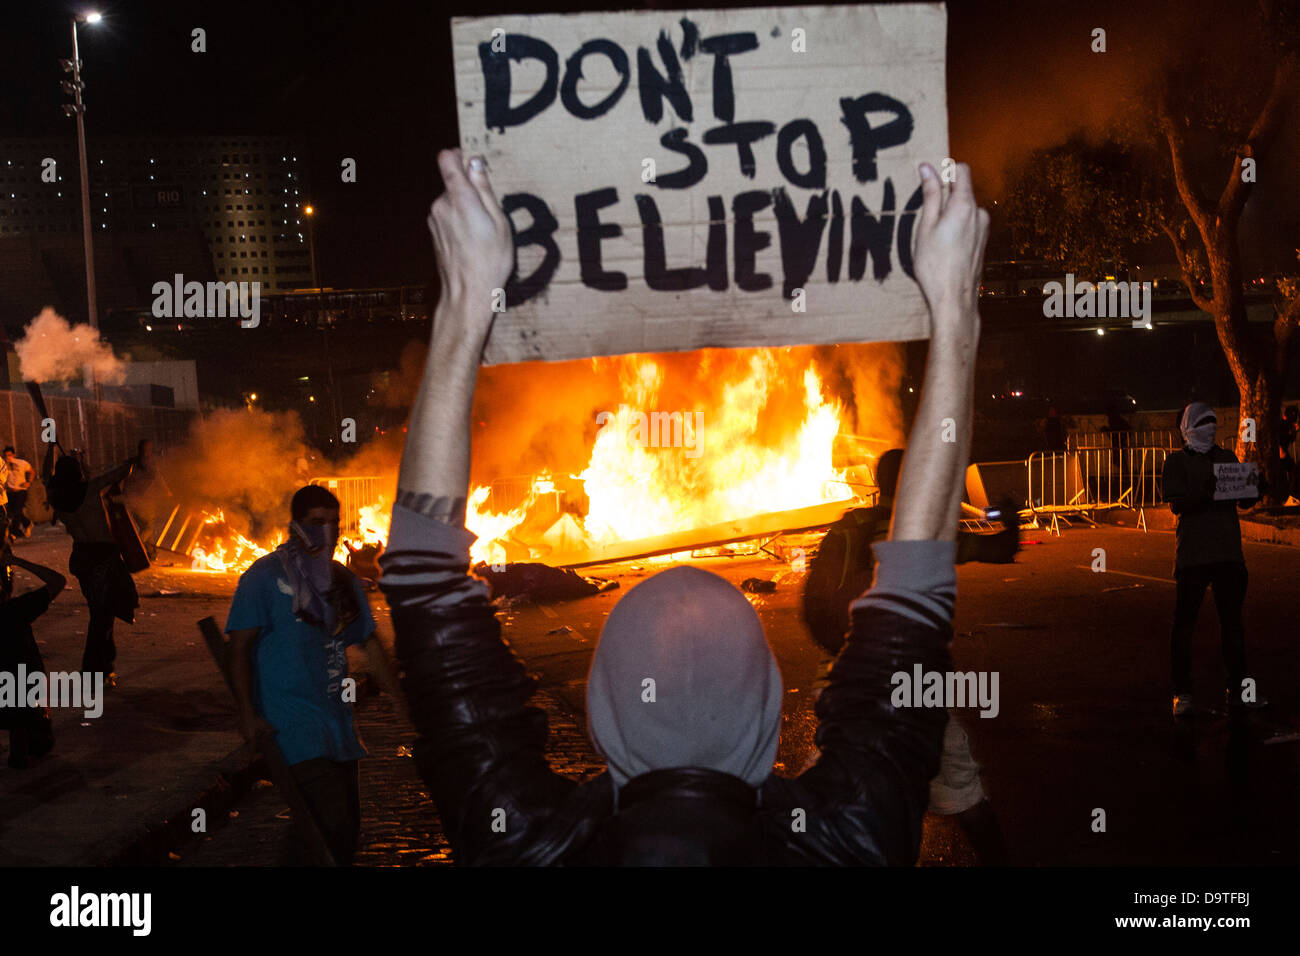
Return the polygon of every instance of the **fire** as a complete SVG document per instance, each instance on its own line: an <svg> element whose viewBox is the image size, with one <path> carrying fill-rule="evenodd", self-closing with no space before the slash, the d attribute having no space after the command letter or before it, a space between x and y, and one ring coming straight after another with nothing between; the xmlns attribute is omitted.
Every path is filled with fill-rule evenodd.
<svg viewBox="0 0 1300 956"><path fill-rule="evenodd" d="M584 443L584 420L558 418L569 450L532 475L475 485L467 502L466 527L478 537L469 554L473 563L503 564L580 553L588 549L711 528L748 517L840 502L850 503L869 482L856 467L836 468L836 439L886 447L895 439L886 419L893 402L882 371L878 381L858 376L860 370L890 368L888 360L869 365L846 351L827 359L806 348L737 350L700 353L698 361L677 356L633 355L590 360L604 385L560 397L577 416L594 413L598 431ZM197 570L242 572L283 538L265 547L234 531L220 510L205 514L205 529L192 556ZM380 495L344 519L346 528L334 556L339 562L372 566L388 537L391 502ZM862 429L863 414L871 416L866 428L885 423L877 440L846 433ZM855 412L848 412L836 392L853 396ZM846 463L862 464L879 452L868 452ZM510 441L530 441L526 431L515 430ZM580 403L608 401L605 412ZM372 488L379 475L356 478ZM856 414L859 429L843 427Z"/></svg>
<svg viewBox="0 0 1300 956"><path fill-rule="evenodd" d="M756 349L726 378L712 407L666 411L665 370L653 356L626 356L611 360L619 364L621 402L617 411L604 413L588 463L578 476L589 503L584 516L562 511L540 526L535 520L543 496L557 490L554 478L547 471L536 477L526 499L510 511L484 510L492 486L476 486L469 500L467 527L480 537L470 552L473 560L493 563L525 557L544 560L548 553L696 529L751 515L853 498L845 473L832 466L832 445L841 428L842 405L825 397L822 379L810 363L799 369L778 350ZM802 384L802 410L795 420L775 429L766 411L780 388L787 388L792 372Z"/></svg>
<svg viewBox="0 0 1300 956"><path fill-rule="evenodd" d="M491 486L483 485L476 487L470 495L467 505L466 528L477 536L477 540L471 547L470 555L472 564L483 562L491 564L501 564L510 560L504 541L508 533L523 522L536 498L539 486L553 490L554 486L548 474L544 474L534 480L531 490L523 502L515 508L504 512L495 512L485 509L484 505L492 490Z"/></svg>
<svg viewBox="0 0 1300 956"><path fill-rule="evenodd" d="M281 535L269 548L263 547L230 527L222 510L218 508L214 511L203 511L204 526L200 536L200 543L191 550L191 568L196 571L227 572L243 573L255 561L269 552L280 543Z"/></svg>
<svg viewBox="0 0 1300 956"><path fill-rule="evenodd" d="M341 535L333 556L334 560L347 565L350 550L356 550L366 546L382 546L387 540L391 518L391 507L384 496L380 495L374 503L360 507L358 513L358 534L354 536L350 535Z"/></svg>

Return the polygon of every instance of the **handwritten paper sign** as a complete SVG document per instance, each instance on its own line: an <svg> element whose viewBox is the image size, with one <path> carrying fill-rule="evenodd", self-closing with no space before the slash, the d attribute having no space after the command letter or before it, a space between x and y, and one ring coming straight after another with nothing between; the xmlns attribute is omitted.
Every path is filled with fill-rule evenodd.
<svg viewBox="0 0 1300 956"><path fill-rule="evenodd" d="M1217 463L1213 465L1216 481L1214 500L1238 499L1258 497L1258 473L1255 463Z"/></svg>
<svg viewBox="0 0 1300 956"><path fill-rule="evenodd" d="M948 146L944 67L946 14L942 4L599 13L454 19L452 29L462 149L487 156L493 183L515 230L516 264L484 358L490 363L702 348L918 339L928 337L928 313L912 274L912 237L921 202L917 164L925 159L942 172Z"/></svg>

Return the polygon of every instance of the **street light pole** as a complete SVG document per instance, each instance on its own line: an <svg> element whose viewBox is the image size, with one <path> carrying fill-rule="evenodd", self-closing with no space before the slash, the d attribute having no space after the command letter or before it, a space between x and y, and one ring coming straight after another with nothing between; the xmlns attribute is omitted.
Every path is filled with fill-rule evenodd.
<svg viewBox="0 0 1300 956"><path fill-rule="evenodd" d="M313 286L319 293L321 287L318 276L317 265L314 246L314 207L310 205L306 205L303 210L304 214L307 218L309 241L310 259L312 272Z"/></svg>
<svg viewBox="0 0 1300 956"><path fill-rule="evenodd" d="M81 61L79 55L77 22L97 23L100 19L100 14L90 13L71 18L73 53L71 62L63 61L64 71L72 73L72 80L63 82L63 89L74 96L74 103L64 105L65 114L76 116L82 208L88 320L92 328L98 328L97 309L89 183L84 123L85 108L82 96L84 85L81 79Z"/></svg>

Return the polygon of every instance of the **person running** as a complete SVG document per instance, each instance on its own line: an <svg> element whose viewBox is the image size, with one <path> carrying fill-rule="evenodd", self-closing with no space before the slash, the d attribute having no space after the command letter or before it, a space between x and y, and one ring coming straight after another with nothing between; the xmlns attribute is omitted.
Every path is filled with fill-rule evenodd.
<svg viewBox="0 0 1300 956"><path fill-rule="evenodd" d="M8 497L9 532L14 538L29 536L32 523L25 516L25 506L27 497L35 476L35 471L30 463L17 457L14 445L4 447L3 456L7 472L5 487Z"/></svg>
<svg viewBox="0 0 1300 956"><path fill-rule="evenodd" d="M464 528L468 492L470 419L477 370L492 323L491 290L503 286L513 267L512 232L478 156L466 163L457 149L438 155L445 189L428 218L442 281L426 371L411 415L380 585L390 604L413 722L417 728L416 762L443 820L456 864L914 864L931 780L937 774L947 715L943 708L891 706L890 671L947 671L956 588L955 540L970 442L975 356L979 336L978 287L989 217L975 203L968 165L960 165L948 196L932 166L921 164L923 206L917 230L915 275L930 308L932 334L921 398L902 470L889 540L877 544L875 585L853 603L853 628L817 704L821 758L793 780L774 774L784 692L777 664L752 604L726 579L683 565L651 575L616 603L601 634L587 682L588 732L608 771L583 785L554 772L545 760L547 717L527 703L537 686L505 642L484 582L469 575L469 550L475 537ZM956 435L944 436L944 419L957 422Z"/></svg>

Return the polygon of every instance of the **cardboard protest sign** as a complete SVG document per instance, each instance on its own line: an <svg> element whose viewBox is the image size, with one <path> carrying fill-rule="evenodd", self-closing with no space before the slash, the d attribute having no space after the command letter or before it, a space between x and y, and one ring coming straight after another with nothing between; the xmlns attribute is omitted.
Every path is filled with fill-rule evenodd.
<svg viewBox="0 0 1300 956"><path fill-rule="evenodd" d="M515 229L516 269L501 300L484 361L494 363L652 351L927 338L929 315L912 274L912 241L921 203L917 163L925 159L943 173L947 149L945 82L946 13L942 3L883 6L807 7L483 17L452 21L461 147L487 157L492 182Z"/></svg>
<svg viewBox="0 0 1300 956"><path fill-rule="evenodd" d="M1214 500L1253 498L1259 496L1257 467L1254 463L1217 463L1213 465L1216 482Z"/></svg>

